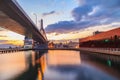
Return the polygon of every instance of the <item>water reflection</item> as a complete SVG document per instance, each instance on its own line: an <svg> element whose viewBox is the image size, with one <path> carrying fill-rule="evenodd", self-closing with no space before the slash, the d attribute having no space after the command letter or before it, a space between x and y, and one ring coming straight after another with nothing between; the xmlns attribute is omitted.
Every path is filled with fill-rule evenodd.
<svg viewBox="0 0 120 80"><path fill-rule="evenodd" d="M87 60L89 56L82 54L78 51L54 50L45 51L47 50L41 50L39 51L29 51L5 54L1 54L0 57L0 80L118 80L113 77L97 68L92 65L86 64L85 65L84 60Z"/></svg>
<svg viewBox="0 0 120 80"><path fill-rule="evenodd" d="M36 61L38 73L38 80L44 80L44 74L46 67L46 54L44 54L48 52L45 50L42 51L36 51L35 55L36 54L37 54L36 57Z"/></svg>
<svg viewBox="0 0 120 80"><path fill-rule="evenodd" d="M1 54L0 57L0 80L37 80L35 79L39 80L43 80L43 75L45 68L45 56L41 56L45 53L47 52L45 51L24 51L26 52L22 51L24 52L9 53L5 54Z"/></svg>
<svg viewBox="0 0 120 80"><path fill-rule="evenodd" d="M27 62L28 68L24 73L15 78L15 80L44 80L44 77L43 73L44 75L45 66L45 62L46 58L45 60L45 55L42 55L47 52L45 51L34 51L36 52L30 51L32 52L27 53L29 52L25 53L30 56L27 56L27 59L25 60L29 60Z"/></svg>
<svg viewBox="0 0 120 80"><path fill-rule="evenodd" d="M46 70L44 74L44 79L47 80L117 80L117 79L102 71L90 65L83 63L81 63L81 56L79 51L67 51L63 50L65 51L57 50L51 50L53 51L48 51L47 58L47 63L48 65Z"/></svg>
<svg viewBox="0 0 120 80"><path fill-rule="evenodd" d="M10 78L22 73L22 71L26 70L25 57L25 56L23 52L17 52L19 53L7 54L1 54L0 57L0 80L8 80Z"/></svg>
<svg viewBox="0 0 120 80"><path fill-rule="evenodd" d="M72 51L62 50L64 51L60 50L49 50L47 55L48 59L47 57L48 66L53 66L66 65L80 65L81 61L79 51Z"/></svg>

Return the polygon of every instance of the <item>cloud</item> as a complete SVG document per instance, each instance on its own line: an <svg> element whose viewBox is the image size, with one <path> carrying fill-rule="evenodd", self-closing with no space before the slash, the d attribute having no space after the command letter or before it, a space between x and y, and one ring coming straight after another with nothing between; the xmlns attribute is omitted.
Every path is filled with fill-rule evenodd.
<svg viewBox="0 0 120 80"><path fill-rule="evenodd" d="M75 31L86 28L90 26L95 26L93 25L97 24L97 20L96 22L86 21L77 22L73 21L60 21L60 22L53 24L48 25L45 29L47 33L67 33Z"/></svg>
<svg viewBox="0 0 120 80"><path fill-rule="evenodd" d="M119 3L120 5L120 0L108 0L110 1L106 0L76 0L79 4L80 5L86 5L97 6L99 6L97 5L106 7L110 8L113 7L111 8L115 7L119 7L120 6Z"/></svg>
<svg viewBox="0 0 120 80"><path fill-rule="evenodd" d="M70 21L60 21L57 23L51 24L47 26L45 30L46 30L46 32L50 33L54 32L59 33L68 33L72 31L80 31L78 30L83 29L85 28L97 26L110 24L116 22L120 22L120 0L77 0L80 4L71 11L72 16L74 20Z"/></svg>
<svg viewBox="0 0 120 80"><path fill-rule="evenodd" d="M85 0L74 0L80 5L84 5L85 4Z"/></svg>
<svg viewBox="0 0 120 80"><path fill-rule="evenodd" d="M104 18L108 17L112 18L113 17L114 18L116 16L120 16L120 11L119 13L120 7L119 3L120 5L120 0L108 0L110 1L106 0L94 0L88 1L90 0L83 0L85 1L84 5L81 6L81 5L76 8L73 9L72 13L75 20L79 21L84 18L93 18L91 19L96 18L94 19L99 18L101 19L101 17ZM93 13L90 15L88 14ZM77 0L80 1L82 0ZM75 13L75 17L74 15Z"/></svg>
<svg viewBox="0 0 120 80"><path fill-rule="evenodd" d="M0 44L3 44L7 42L7 40L0 40Z"/></svg>
<svg viewBox="0 0 120 80"><path fill-rule="evenodd" d="M85 6L80 6L76 8L74 8L72 12L72 17L73 15L74 19L78 21L82 19L83 17L88 15L88 13L92 11L92 7L88 5L83 5Z"/></svg>
<svg viewBox="0 0 120 80"><path fill-rule="evenodd" d="M50 12L41 14L43 15L41 16L46 16L54 14L58 14L57 13L56 11L52 11Z"/></svg>
<svg viewBox="0 0 120 80"><path fill-rule="evenodd" d="M4 35L0 35L0 37L9 37L5 35Z"/></svg>
<svg viewBox="0 0 120 80"><path fill-rule="evenodd" d="M60 21L60 22L53 24L48 25L45 29L47 33L55 32L60 33L65 33L73 30L75 25L76 25L74 21Z"/></svg>

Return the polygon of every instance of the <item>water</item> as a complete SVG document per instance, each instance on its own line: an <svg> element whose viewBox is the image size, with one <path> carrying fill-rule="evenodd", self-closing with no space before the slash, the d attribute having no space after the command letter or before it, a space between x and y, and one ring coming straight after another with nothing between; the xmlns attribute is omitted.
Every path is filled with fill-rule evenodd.
<svg viewBox="0 0 120 80"><path fill-rule="evenodd" d="M28 51L16 52L12 53L0 54L0 80L119 80L117 76L119 76L119 72L117 72L114 69L99 62L94 61L84 54L79 52L79 51L58 50L52 50L44 51L40 50L42 51Z"/></svg>

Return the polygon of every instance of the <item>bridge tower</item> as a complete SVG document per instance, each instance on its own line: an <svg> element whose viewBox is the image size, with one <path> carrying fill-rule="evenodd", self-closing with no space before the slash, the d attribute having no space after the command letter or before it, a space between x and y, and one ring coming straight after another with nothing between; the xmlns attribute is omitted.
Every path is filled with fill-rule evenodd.
<svg viewBox="0 0 120 80"><path fill-rule="evenodd" d="M43 19L41 19L40 22L40 31L43 30L44 32L43 25Z"/></svg>
<svg viewBox="0 0 120 80"><path fill-rule="evenodd" d="M44 49L48 48L48 43L47 42L45 43L39 43L35 44L35 48L40 49ZM42 19L39 21L40 25L40 30L39 30L41 34L45 37L46 37L45 33L46 34L43 27L43 19Z"/></svg>

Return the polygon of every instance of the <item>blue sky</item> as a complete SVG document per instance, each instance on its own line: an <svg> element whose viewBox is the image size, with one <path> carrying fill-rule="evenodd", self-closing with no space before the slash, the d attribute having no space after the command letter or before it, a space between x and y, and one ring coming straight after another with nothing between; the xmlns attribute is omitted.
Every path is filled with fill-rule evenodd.
<svg viewBox="0 0 120 80"><path fill-rule="evenodd" d="M31 18L35 23L35 16L31 14L33 13L37 14L38 18L38 22L42 17L44 20L44 27L45 27L49 24L51 24L59 21L66 20L71 20L72 18L71 13L71 9L75 7L76 5L77 7L77 2L76 4L74 0L30 0L32 1L26 0L17 0L18 2ZM51 13L52 12L54 13ZM44 15L45 14L47 15Z"/></svg>
<svg viewBox="0 0 120 80"><path fill-rule="evenodd" d="M32 14L34 13L36 14L38 18L38 23L41 18L44 20L44 27L47 34L48 39L52 40L71 39L77 39L85 37L92 35L93 32L97 30L101 31L105 31L116 28L120 27L120 0L17 0L18 2L25 11L30 17L33 21L35 24L35 16ZM37 25L39 30L39 22Z"/></svg>

